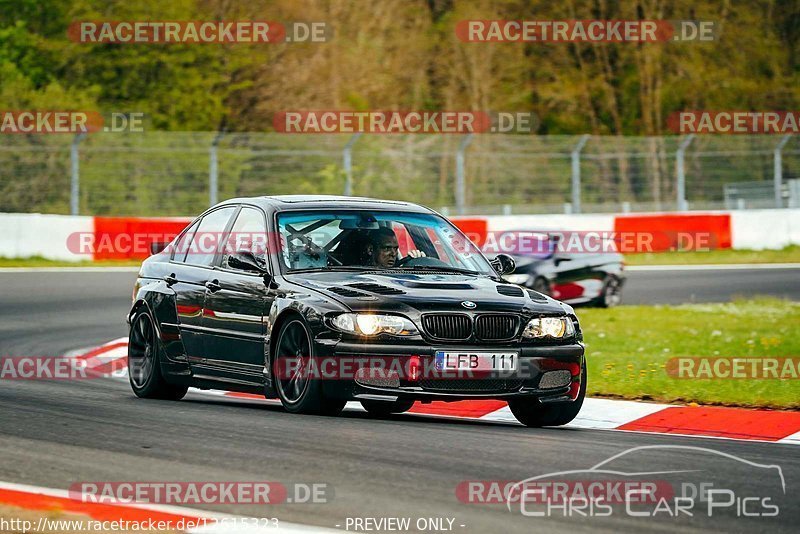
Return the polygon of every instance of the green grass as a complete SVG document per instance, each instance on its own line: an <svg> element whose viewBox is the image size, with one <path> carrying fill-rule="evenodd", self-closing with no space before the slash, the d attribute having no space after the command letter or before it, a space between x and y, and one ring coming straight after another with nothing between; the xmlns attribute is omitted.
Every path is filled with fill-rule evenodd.
<svg viewBox="0 0 800 534"><path fill-rule="evenodd" d="M658 401L794 409L800 409L800 379L680 379L669 376L664 368L670 358L683 356L734 357L800 357L800 303L767 298L719 304L690 304L675 306L623 306L611 309L579 309L578 313L585 336L588 371L588 395Z"/></svg>
<svg viewBox="0 0 800 534"><path fill-rule="evenodd" d="M46 259L37 256L25 258L10 258L0 257L0 268L7 267L105 267L130 266L141 266L141 260L109 260L93 261L89 260L77 262L62 261Z"/></svg>
<svg viewBox="0 0 800 534"><path fill-rule="evenodd" d="M722 249L702 252L684 251L649 253L625 254L625 262L629 265L672 265L695 264L730 264L753 263L800 263L800 246L792 245L779 250L762 250L764 251Z"/></svg>

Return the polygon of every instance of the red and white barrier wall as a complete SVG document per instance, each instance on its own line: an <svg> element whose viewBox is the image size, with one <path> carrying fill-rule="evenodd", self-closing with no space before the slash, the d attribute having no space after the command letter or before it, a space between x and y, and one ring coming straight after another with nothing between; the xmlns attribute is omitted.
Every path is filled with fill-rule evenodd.
<svg viewBox="0 0 800 534"><path fill-rule="evenodd" d="M650 244L654 252L670 250L677 235L704 236L703 240L696 243L703 249L748 249L753 250L780 249L786 246L800 244L800 209L784 209L780 210L756 210L667 213L556 215L525 215L470 217L455 217L454 220L459 227L480 242L491 232L495 233L516 230L539 231L604 232L626 234L645 234L651 238Z"/></svg>
<svg viewBox="0 0 800 534"><path fill-rule="evenodd" d="M670 213L551 215L530 215L454 217L456 224L480 243L489 232L520 231L549 231L645 233L653 236L652 251L670 250L672 236L680 233L709 235L709 248L755 249L779 249L791 244L800 244L800 209L778 210L752 210ZM167 240L178 233L192 219L187 217L159 218L68 216L60 215L0 213L0 257L21 258L40 256L48 259L72 261L107 259L142 259L148 256L149 242Z"/></svg>

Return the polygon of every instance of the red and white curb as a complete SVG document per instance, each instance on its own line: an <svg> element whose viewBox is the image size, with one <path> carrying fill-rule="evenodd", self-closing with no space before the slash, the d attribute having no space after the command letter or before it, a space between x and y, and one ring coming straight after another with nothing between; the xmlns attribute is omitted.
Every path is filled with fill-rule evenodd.
<svg viewBox="0 0 800 534"><path fill-rule="evenodd" d="M800 412L763 410L709 406L687 406L592 398L586 398L579 416L566 427L574 428L641 432L675 435L706 437L800 445ZM505 402L496 400L477 400L472 401L416 403L408 413L426 416L476 420L499 423L519 424ZM127 338L120 338L94 349L73 356L87 360L87 367L101 375L119 378L127 378ZM266 399L259 395L193 388L189 390L204 395L279 405L279 401ZM350 402L345 409L364 411L358 402Z"/></svg>
<svg viewBox="0 0 800 534"><path fill-rule="evenodd" d="M245 517L169 505L133 503L128 504L87 502L72 497L67 490L47 488L0 481L0 504L43 512L48 518L41 518L35 531L42 531L49 525L63 524L73 520L59 519L50 515L54 511L66 514L86 516L95 521L110 522L125 522L137 524L146 524L150 522L161 523L170 526L165 530L174 530L194 534L243 534L317 532L339 532L333 529L280 521L275 525ZM188 528L180 528L185 525L193 525Z"/></svg>

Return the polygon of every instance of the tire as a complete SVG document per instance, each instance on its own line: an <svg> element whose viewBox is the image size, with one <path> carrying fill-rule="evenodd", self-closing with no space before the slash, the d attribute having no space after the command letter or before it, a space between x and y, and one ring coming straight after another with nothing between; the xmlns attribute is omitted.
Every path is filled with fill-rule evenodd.
<svg viewBox="0 0 800 534"><path fill-rule="evenodd" d="M587 375L585 361L581 373L581 384L577 399L571 402L551 403L542 403L537 399L513 399L509 401L509 407L512 413L518 421L528 427L561 426L569 423L577 416L582 406L586 393Z"/></svg>
<svg viewBox="0 0 800 534"><path fill-rule="evenodd" d="M414 402L413 400L397 399L399 400L393 401L361 400L361 404L370 416L378 418L388 417L390 415L403 413L407 411L413 406Z"/></svg>
<svg viewBox="0 0 800 534"><path fill-rule="evenodd" d="M549 282L545 278L541 277L536 277L532 285L531 289L540 293L547 296L551 296L551 290Z"/></svg>
<svg viewBox="0 0 800 534"><path fill-rule="evenodd" d="M311 350L311 337L303 321L299 319L291 319L282 326L278 335L278 340L273 359L273 375L275 379L275 388L282 405L288 412L301 414L336 415L340 413L346 404L346 400L328 398L324 395L321 381L317 379L311 379L306 372L308 360L313 357ZM291 377L283 376L288 374L280 369L295 370Z"/></svg>
<svg viewBox="0 0 800 534"><path fill-rule="evenodd" d="M620 279L613 275L607 275L603 282L601 293L599 297L593 303L598 307L607 308L615 307L621 303L622 295L622 287Z"/></svg>
<svg viewBox="0 0 800 534"><path fill-rule="evenodd" d="M134 394L140 398L170 400L180 400L186 395L188 388L184 386L177 386L167 382L162 373L160 363L161 348L154 322L147 311L143 310L135 315L131 323L128 347L128 367L129 381Z"/></svg>

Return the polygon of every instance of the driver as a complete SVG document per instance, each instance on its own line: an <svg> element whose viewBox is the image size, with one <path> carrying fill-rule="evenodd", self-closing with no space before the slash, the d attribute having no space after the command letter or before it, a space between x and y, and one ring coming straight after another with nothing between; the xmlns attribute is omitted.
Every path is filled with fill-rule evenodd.
<svg viewBox="0 0 800 534"><path fill-rule="evenodd" d="M369 232L369 240L366 246L365 252L371 264L383 268L392 268L397 262L399 247L398 241L394 231L386 227L383 227ZM409 251L408 256L412 258L424 257L425 253L415 249Z"/></svg>

